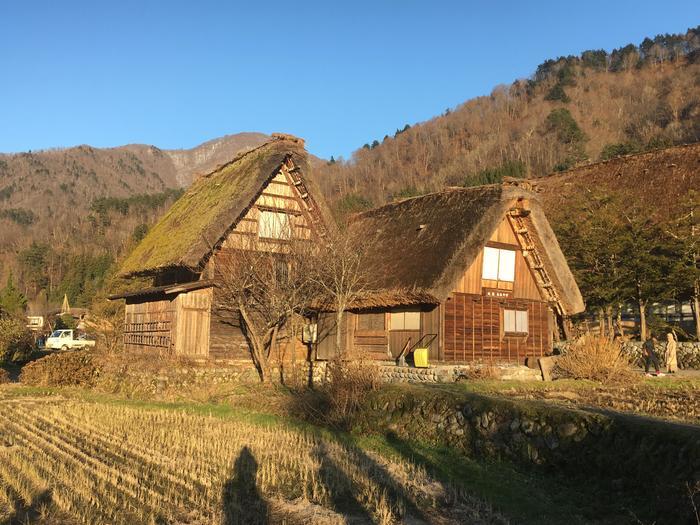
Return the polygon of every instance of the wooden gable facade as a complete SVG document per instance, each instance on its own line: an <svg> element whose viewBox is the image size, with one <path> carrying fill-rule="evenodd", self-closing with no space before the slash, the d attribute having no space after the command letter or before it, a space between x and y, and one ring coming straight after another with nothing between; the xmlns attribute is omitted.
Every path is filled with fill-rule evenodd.
<svg viewBox="0 0 700 525"><path fill-rule="evenodd" d="M239 202L224 206L214 219L216 227L206 224L202 226L201 237L213 231L217 239L201 248L192 258L198 264L183 264L180 259L159 268L142 271L123 271L123 275L145 275L153 277L154 287L111 296L110 299L125 299L124 345L127 350L140 350L172 355L219 359L246 359L250 357L249 348L239 320L221 308L221 291L217 286L221 261L241 249L252 249L277 253L291 241L309 241L325 235L329 215L314 185L303 173L305 154L298 141L285 138L258 148L248 155L271 149L270 155L259 155L256 164L263 164L262 173L252 171L249 166L241 168L233 161L232 175L227 177L212 175L182 197L196 199L202 194L226 184L249 188L244 194L234 196ZM178 237L178 225L190 219L188 215L194 206L180 205L182 217L171 218L171 211L153 230L169 220L173 225L156 240L145 238L146 247L138 246L145 260L162 244ZM241 182L235 168L247 177L251 171L255 180ZM271 173L264 174L268 166L273 166ZM190 249L183 245L183 251Z"/></svg>
<svg viewBox="0 0 700 525"><path fill-rule="evenodd" d="M429 345L429 357L432 362L459 363L478 361L492 361L522 363L529 357L539 357L551 352L553 339L558 336L557 318L583 308L577 288L570 291L573 307L561 300L561 286L554 273L547 251L559 248L544 245L531 215L529 200L523 198L499 209L499 215L488 220L488 228L467 252L444 253L436 252L431 257L458 258L452 264L454 269L445 286L426 286L423 291L432 295L431 301L395 301L393 305L380 308L357 308L348 314L343 328L345 349L350 355L375 360L392 360L406 350ZM374 269L395 287L405 289L416 282L405 279L396 284L392 276L403 271L395 265L411 255L410 248L403 254L397 252L389 265L381 257L393 257L384 249L390 222L381 223L370 216L367 220L359 219L355 229L360 231L372 228L382 231L373 252L387 253L374 261ZM406 215L418 225L414 247L420 253L419 243L425 243L429 248L441 245L438 238L422 238L421 229L432 227L427 219L423 223L421 207L413 206ZM326 359L334 354L334 341L332 337L318 343L318 358ZM400 203L397 210L389 210L383 220L402 216ZM438 235L454 234L454 229L448 224ZM444 276L447 265L435 264L426 267L438 268ZM410 238L396 244L396 251L405 244L410 246ZM332 316L321 316L321 323L332 323ZM473 219L469 224L478 230L482 225ZM436 208L439 203L426 203L425 209ZM413 278L417 280L424 278L416 271ZM380 295L385 291L381 289L375 292Z"/></svg>
<svg viewBox="0 0 700 525"><path fill-rule="evenodd" d="M204 274L216 281L219 267L226 268L222 260L226 257L234 257L237 250L254 248L262 251L279 252L285 243L292 241L309 241L324 235L325 228L321 215L314 212L316 208L304 183L292 165L286 165L280 171L263 189L259 197L236 226L213 253L213 257L208 262ZM225 293L215 286L212 290L213 299L209 351L210 357L220 359L241 359L249 357L249 349L247 341L243 333L239 319L233 319L230 313L220 308L219 294ZM286 356L276 356L282 360ZM304 352L307 347L300 347Z"/></svg>

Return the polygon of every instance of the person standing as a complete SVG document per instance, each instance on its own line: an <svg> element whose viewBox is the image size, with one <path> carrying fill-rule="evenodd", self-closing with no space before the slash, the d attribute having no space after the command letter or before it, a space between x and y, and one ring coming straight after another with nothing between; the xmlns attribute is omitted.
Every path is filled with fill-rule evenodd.
<svg viewBox="0 0 700 525"><path fill-rule="evenodd" d="M649 375L649 368L652 363L655 367L656 375L658 376L660 372L659 360L656 354L654 344L656 340L650 334L647 339L644 343L642 347L642 356L644 357L645 371L646 374Z"/></svg>
<svg viewBox="0 0 700 525"><path fill-rule="evenodd" d="M666 361L667 369L669 373L674 373L678 370L677 353L677 343L674 336L673 332L667 332L667 342L665 355Z"/></svg>

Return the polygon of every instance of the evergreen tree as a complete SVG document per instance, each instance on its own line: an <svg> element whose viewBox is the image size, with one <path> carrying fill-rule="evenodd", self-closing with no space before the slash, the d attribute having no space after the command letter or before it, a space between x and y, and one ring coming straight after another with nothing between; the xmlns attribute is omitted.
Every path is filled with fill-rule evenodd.
<svg viewBox="0 0 700 525"><path fill-rule="evenodd" d="M567 103L571 100L560 83L557 83L551 88L545 96L544 99L550 101L559 101Z"/></svg>
<svg viewBox="0 0 700 525"><path fill-rule="evenodd" d="M15 285L12 273L9 274L6 285L0 292L0 305L4 311L8 312L15 315L20 315L24 313L27 303L27 299Z"/></svg>

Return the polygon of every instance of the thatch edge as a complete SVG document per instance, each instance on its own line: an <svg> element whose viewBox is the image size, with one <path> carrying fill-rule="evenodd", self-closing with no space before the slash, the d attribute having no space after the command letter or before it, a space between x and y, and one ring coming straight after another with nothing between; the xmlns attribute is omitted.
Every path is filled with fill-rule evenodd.
<svg viewBox="0 0 700 525"><path fill-rule="evenodd" d="M531 207L531 217L541 243L546 247L547 257L551 263L554 274L550 277L557 280L556 284L564 299L562 306L566 315L572 315L585 311L585 305L584 300L555 234L545 215L541 204L533 196L532 204L538 204Z"/></svg>

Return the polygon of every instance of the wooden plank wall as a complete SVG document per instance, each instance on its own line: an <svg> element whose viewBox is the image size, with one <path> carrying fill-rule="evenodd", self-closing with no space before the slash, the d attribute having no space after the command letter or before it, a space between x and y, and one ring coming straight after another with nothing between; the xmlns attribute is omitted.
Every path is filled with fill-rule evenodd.
<svg viewBox="0 0 700 525"><path fill-rule="evenodd" d="M172 350L173 341L172 332L175 316L174 306L170 300L164 298L159 300L143 301L128 300L125 309L125 319L123 339L126 350L150 350L169 354Z"/></svg>
<svg viewBox="0 0 700 525"><path fill-rule="evenodd" d="M485 296L457 293L453 293L444 305L445 316L444 359L449 362L465 362L479 360L491 360L523 363L526 356L543 356L551 347L551 310L545 302L494 298ZM504 309L527 309L528 315L529 332L527 336L508 336L502 333L502 311Z"/></svg>
<svg viewBox="0 0 700 525"><path fill-rule="evenodd" d="M174 301L177 314L174 335L175 354L202 357L208 357L209 351L210 322L212 298L212 288L207 288L178 294Z"/></svg>
<svg viewBox="0 0 700 525"><path fill-rule="evenodd" d="M222 248L237 248L254 249L265 251L278 252L285 241L261 238L259 236L259 214L263 210L288 213L294 239L301 240L309 240L312 236L312 229L310 224L309 215L306 211L297 190L285 174L280 172L266 185L258 198L222 244Z"/></svg>
<svg viewBox="0 0 700 525"><path fill-rule="evenodd" d="M323 360L329 360L335 358L337 354L336 349L336 339L337 329L335 313L323 313L319 315L318 324L318 338L315 350L315 358ZM341 351L348 354L353 351L353 339L352 334L355 324L355 314L345 311L343 323L341 329Z"/></svg>
<svg viewBox="0 0 700 525"><path fill-rule="evenodd" d="M491 243L498 243L499 247L516 249L515 270L515 280L512 286L508 286L504 289L511 291L513 298L520 299L542 300L542 296L539 290L534 277L523 255L509 221L504 218L492 235L489 241ZM492 283L495 287L496 281L482 283L483 249L472 262L455 286L454 291L459 293L482 294L482 284L488 285Z"/></svg>
<svg viewBox="0 0 700 525"><path fill-rule="evenodd" d="M420 337L426 336L430 334L436 334L438 337L434 339L429 349L429 357L430 361L437 361L441 359L440 350L440 336L441 314L439 306L436 306L429 310L425 310L421 312L421 326ZM425 340L427 342L429 338Z"/></svg>

